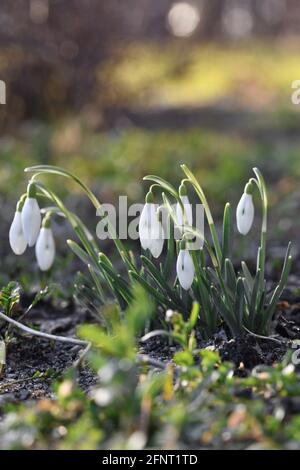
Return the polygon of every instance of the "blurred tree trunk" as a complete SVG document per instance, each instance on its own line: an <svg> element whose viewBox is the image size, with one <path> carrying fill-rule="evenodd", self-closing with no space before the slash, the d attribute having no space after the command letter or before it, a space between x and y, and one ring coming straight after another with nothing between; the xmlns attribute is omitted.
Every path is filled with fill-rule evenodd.
<svg viewBox="0 0 300 470"><path fill-rule="evenodd" d="M107 58L117 60L122 36L122 29L117 7L111 8L119 1L81 0L1 0L0 11L0 76L7 84L10 97L10 107L7 107L6 112L11 111L11 118L44 117L55 116L71 108L78 109L88 102L105 104L105 99L108 95L105 88L109 83L101 83L101 89L97 87L99 71Z"/></svg>
<svg viewBox="0 0 300 470"><path fill-rule="evenodd" d="M206 39L210 39L214 38L220 34L222 17L225 4L225 0L210 0L203 2L202 11L202 19L201 36Z"/></svg>

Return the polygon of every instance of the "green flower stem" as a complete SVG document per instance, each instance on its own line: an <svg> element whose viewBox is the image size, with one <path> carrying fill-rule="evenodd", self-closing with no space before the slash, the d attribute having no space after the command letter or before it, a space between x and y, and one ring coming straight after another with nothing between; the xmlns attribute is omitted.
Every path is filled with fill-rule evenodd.
<svg viewBox="0 0 300 470"><path fill-rule="evenodd" d="M168 237L167 244L167 254L166 259L163 270L164 275L166 279L169 279L172 271L173 262L174 262L175 243L174 234L174 225L172 224L172 220L170 214L168 220L168 224L170 231L170 236Z"/></svg>
<svg viewBox="0 0 300 470"><path fill-rule="evenodd" d="M211 234L213 243L215 250L219 266L221 266L222 262L222 252L214 222L210 209L208 202L202 189L197 180L191 171L187 167L184 163L181 167L183 171L194 188L200 200L204 207Z"/></svg>
<svg viewBox="0 0 300 470"><path fill-rule="evenodd" d="M222 274L221 270L222 266L222 251L213 219L208 202L202 189L197 180L191 171L184 164L180 166L188 178L189 181L193 186L200 200L204 207L210 230L216 255L216 259L217 263L214 266L219 279L220 284L224 294L227 303L230 304L230 299Z"/></svg>
<svg viewBox="0 0 300 470"><path fill-rule="evenodd" d="M77 184L78 184L88 197L96 209L97 211L102 207L100 202L89 188L77 177L70 172L59 167L44 165L39 165L31 167L25 169L25 172L34 173L31 182L33 182L38 176L46 174L54 174L68 178L72 180ZM129 269L136 271L136 267L134 265L131 261L130 257L125 247L121 241L117 236L115 231L108 218L108 231L115 244L122 259Z"/></svg>
<svg viewBox="0 0 300 470"><path fill-rule="evenodd" d="M186 231L183 235L183 239L184 239L189 236L187 235L192 235L199 238L201 240L202 240L209 254L212 261L214 267L216 268L218 265L218 261L209 244L205 239L203 234L202 234L197 230L191 227L186 227ZM177 220L171 205L167 197L163 192L162 195L163 201L168 212L173 222L178 225Z"/></svg>
<svg viewBox="0 0 300 470"><path fill-rule="evenodd" d="M92 240L89 241L87 235L87 230L83 223L80 220L80 219L67 209L60 199L51 191L46 188L40 183L36 183L37 188L43 193L45 197L46 197L55 204L64 215L70 223L83 245L86 250L96 264L98 263L98 249L96 245L91 243Z"/></svg>
<svg viewBox="0 0 300 470"><path fill-rule="evenodd" d="M101 271L99 266L98 259L98 248L96 242L88 231L87 227L84 225L77 215L72 213L66 209L62 202L56 196L55 201L51 198L51 194L49 194L45 188L45 193L42 193L43 197L46 197L52 201L52 202L59 202L60 209L58 208L52 208L46 209L46 214L54 214L62 217L68 220L81 242L83 246L90 258L91 262L88 266L89 271L93 279L95 285L99 294L100 298L104 299L104 292L101 283L102 280L107 280L105 273ZM100 274L101 280L97 276L94 271L96 265L98 275ZM42 190L39 182L38 187Z"/></svg>
<svg viewBox="0 0 300 470"><path fill-rule="evenodd" d="M71 225L82 244L91 261L90 262L89 270L92 270L91 264L97 269L97 273L101 274L101 279L106 281L110 285L111 289L116 295L118 300L117 291L111 283L111 279L103 269L103 266L99 262L99 250L97 244L85 225L82 222L79 217L68 210L60 199L52 192L46 188L40 183L36 183L37 188L41 191L44 197L45 197L55 204L61 212L61 215L67 219ZM92 276L99 292L101 290L101 296L103 292L101 284L97 277L92 275ZM49 209L53 211L53 207ZM124 289L122 289L122 293L124 293Z"/></svg>
<svg viewBox="0 0 300 470"><path fill-rule="evenodd" d="M253 170L257 178L252 178L250 181L255 183L257 185L260 195L262 203L262 217L261 236L260 247L259 251L258 264L257 269L260 269L260 275L261 283L263 282L265 275L266 250L267 234L268 201L266 185L263 176L258 168L254 168Z"/></svg>

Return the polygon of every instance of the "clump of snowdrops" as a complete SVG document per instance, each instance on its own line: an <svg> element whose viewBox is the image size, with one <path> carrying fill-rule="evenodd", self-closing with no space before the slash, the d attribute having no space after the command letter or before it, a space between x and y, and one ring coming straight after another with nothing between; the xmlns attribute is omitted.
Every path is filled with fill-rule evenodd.
<svg viewBox="0 0 300 470"><path fill-rule="evenodd" d="M35 246L37 261L41 270L45 271L51 268L55 258L55 244L51 226L51 218L63 216L71 225L78 240L67 240L69 248L87 265L89 275L82 275L77 283L81 301L90 308L101 322L106 323L105 317L101 317L101 307L113 297L123 311L133 298L133 285L140 284L155 302L163 320L165 310L179 310L187 319L195 301L200 305L197 327L204 338L211 337L223 322L233 337L246 331L265 335L269 334L271 320L288 277L291 266L290 243L288 246L279 283L270 292L265 278L268 202L265 182L259 170L254 168L254 176L248 180L236 211L237 229L245 237L252 227L254 215L253 193L257 190L260 197L262 209L262 220L256 270L252 273L243 260L236 270L231 259L232 237L232 212L230 204L225 205L223 221L223 234L219 237L208 202L200 184L185 164L181 166L184 176L178 189L157 176L147 176L143 179L151 182L139 223L139 234L142 250L142 254L134 255L116 235L113 226L108 227L127 274L118 272L108 257L99 249L97 241L80 218L68 209L60 198L47 186L40 181L40 177L49 174L70 179L82 189L97 210L101 209L101 203L88 187L76 176L62 168L44 165L27 168L26 172L33 174L26 193L20 197L10 231L10 243L15 254L20 255L29 247ZM193 226L193 213L188 194L192 189L203 206L210 234L204 234ZM169 224L178 228L181 235L179 241L171 235L166 239L161 218L162 211L166 211ZM191 249L191 240L202 240L201 249ZM49 204L43 206L41 219L40 200Z"/></svg>

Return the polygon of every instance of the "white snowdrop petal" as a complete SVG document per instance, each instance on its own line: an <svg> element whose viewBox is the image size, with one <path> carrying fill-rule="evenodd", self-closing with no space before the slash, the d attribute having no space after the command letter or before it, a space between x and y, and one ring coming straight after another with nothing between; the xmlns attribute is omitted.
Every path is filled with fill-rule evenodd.
<svg viewBox="0 0 300 470"><path fill-rule="evenodd" d="M35 244L39 234L41 223L41 215L39 206L37 200L33 198L28 197L25 202L24 205L21 216L22 218L22 224L24 237L30 248Z"/></svg>
<svg viewBox="0 0 300 470"><path fill-rule="evenodd" d="M24 237L22 225L21 214L18 210L17 212L15 212L14 218L9 231L9 240L12 251L17 255L21 255L25 252L27 245L27 243Z"/></svg>
<svg viewBox="0 0 300 470"><path fill-rule="evenodd" d="M156 204L152 203L146 203L143 209L140 217L139 226L139 236L142 248L145 250L150 249L151 243L151 228L156 217Z"/></svg>
<svg viewBox="0 0 300 470"><path fill-rule="evenodd" d="M53 234L51 228L42 227L36 243L36 249L35 247L37 261L39 267L42 271L46 271L50 269L54 261L55 257L55 244Z"/></svg>
<svg viewBox="0 0 300 470"><path fill-rule="evenodd" d="M147 202L143 208L140 218L139 223L139 236L141 245L144 250L148 249L149 245L150 238L149 233L150 235L150 228L148 220L148 214L149 210Z"/></svg>
<svg viewBox="0 0 300 470"><path fill-rule="evenodd" d="M237 227L239 232L243 235L247 235L251 228L253 223L254 217L254 207L252 195L244 193L241 198L237 207L236 213Z"/></svg>
<svg viewBox="0 0 300 470"><path fill-rule="evenodd" d="M182 288L186 290L189 290L193 282L195 271L194 264L191 256L188 250L184 249L185 250L180 250L177 260L176 268L178 279Z"/></svg>
<svg viewBox="0 0 300 470"><path fill-rule="evenodd" d="M153 257L158 258L161 254L163 249L164 241L164 231L161 223L156 217L156 221L155 219L151 228L150 234L150 238L151 240L149 248Z"/></svg>

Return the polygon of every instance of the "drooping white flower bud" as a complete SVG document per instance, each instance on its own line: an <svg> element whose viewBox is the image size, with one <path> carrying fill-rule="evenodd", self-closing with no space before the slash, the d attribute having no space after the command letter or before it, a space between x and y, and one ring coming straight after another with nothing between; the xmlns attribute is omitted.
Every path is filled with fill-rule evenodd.
<svg viewBox="0 0 300 470"><path fill-rule="evenodd" d="M253 223L254 217L254 208L253 199L251 191L252 189L249 183L246 186L245 191L242 196L237 207L236 213L237 227L239 232L243 235L247 235L251 228Z"/></svg>
<svg viewBox="0 0 300 470"><path fill-rule="evenodd" d="M16 210L9 232L9 240L12 251L17 255L21 255L26 251L27 243L24 237L22 223L21 213L23 206L25 200L21 199L18 204Z"/></svg>
<svg viewBox="0 0 300 470"><path fill-rule="evenodd" d="M27 192L27 197L24 204L22 211L22 224L24 237L30 248L35 244L39 234L41 223L41 215L39 206L36 197L36 189L34 184L29 184Z"/></svg>
<svg viewBox="0 0 300 470"><path fill-rule="evenodd" d="M43 221L43 224L38 237L35 248L36 256L39 268L43 271L46 271L50 269L54 261L55 257L55 244L53 235L52 230L50 224L50 218L46 216Z"/></svg>
<svg viewBox="0 0 300 470"><path fill-rule="evenodd" d="M151 228L150 233L150 237L151 241L150 242L149 249L151 253L154 258L158 258L161 254L163 249L164 243L164 232L162 224L159 219L159 216L156 212L155 215Z"/></svg>
<svg viewBox="0 0 300 470"><path fill-rule="evenodd" d="M157 207L154 203L146 202L141 213L139 224L139 236L142 248L146 250L150 248L151 240L151 225L152 227L151 221L154 220L156 212Z"/></svg>
<svg viewBox="0 0 300 470"><path fill-rule="evenodd" d="M178 202L177 203L176 208L176 212L177 222L180 229L183 230L184 226L192 227L193 223L192 207L189 201L185 185L182 183L180 186L179 190L179 194L182 205Z"/></svg>
<svg viewBox="0 0 300 470"><path fill-rule="evenodd" d="M185 248L183 242L178 255L176 267L177 275L179 282L182 288L186 290L189 290L193 282L195 271L194 264L191 256L188 249Z"/></svg>
<svg viewBox="0 0 300 470"><path fill-rule="evenodd" d="M153 202L153 195L150 190L146 197L146 202L142 211L139 223L139 236L142 248L145 250L149 249L153 257L158 258L163 250L164 240L164 231L161 223L159 219L158 209L158 205Z"/></svg>

